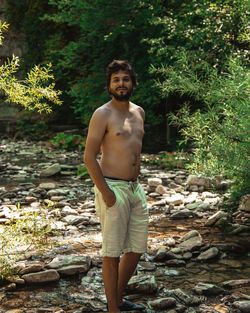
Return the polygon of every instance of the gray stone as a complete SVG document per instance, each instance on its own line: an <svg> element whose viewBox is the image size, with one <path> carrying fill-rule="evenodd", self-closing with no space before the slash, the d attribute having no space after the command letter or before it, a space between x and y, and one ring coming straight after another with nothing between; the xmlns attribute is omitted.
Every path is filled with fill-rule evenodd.
<svg viewBox="0 0 250 313"><path fill-rule="evenodd" d="M51 262L47 264L47 267L51 269L57 269L59 272L59 269L65 269L63 270L67 271L67 269L72 272L75 270L72 268L68 268L68 267L73 266L81 266L81 272L86 272L90 269L91 265L91 259L89 256L71 255L58 255L58 256L54 258ZM76 267L76 271L78 270Z"/></svg>
<svg viewBox="0 0 250 313"><path fill-rule="evenodd" d="M193 251L199 249L203 244L201 236L196 236L184 241L179 244L179 248L180 248L185 251Z"/></svg>
<svg viewBox="0 0 250 313"><path fill-rule="evenodd" d="M141 293L146 294L153 294L157 292L158 287L154 276L148 275L136 275L131 278L128 284L127 289L131 292Z"/></svg>
<svg viewBox="0 0 250 313"><path fill-rule="evenodd" d="M205 283L200 282L193 288L194 292L200 295L205 295L207 296L212 295L216 295L220 294L224 292L224 289L215 285L211 284Z"/></svg>
<svg viewBox="0 0 250 313"><path fill-rule="evenodd" d="M40 176L43 177L49 177L59 173L61 171L61 167L60 164L56 163L57 164L54 164L44 169L40 172Z"/></svg>
<svg viewBox="0 0 250 313"><path fill-rule="evenodd" d="M167 193L167 191L165 187L161 185L158 185L155 190L158 194L162 195L166 193Z"/></svg>
<svg viewBox="0 0 250 313"><path fill-rule="evenodd" d="M199 216L194 212L191 211L187 209L181 209L183 210L179 210L179 211L174 213L170 215L170 218L174 220L183 219L194 217L195 217Z"/></svg>
<svg viewBox="0 0 250 313"><path fill-rule="evenodd" d="M169 308L177 306L176 305L176 299L171 297L165 297L167 298L162 298L152 301L149 302L149 304L153 309L160 310L164 310Z"/></svg>
<svg viewBox="0 0 250 313"><path fill-rule="evenodd" d="M241 313L249 313L250 311L250 301L245 300L243 301L235 301L233 304L234 307L240 310Z"/></svg>
<svg viewBox="0 0 250 313"><path fill-rule="evenodd" d="M187 185L189 186L193 185L202 186L206 188L209 188L211 185L211 179L204 177L202 177L194 175L189 175L187 179Z"/></svg>
<svg viewBox="0 0 250 313"><path fill-rule="evenodd" d="M232 288L236 288L246 286L250 286L250 279L242 279L238 280L234 280L226 281L222 283L223 287Z"/></svg>
<svg viewBox="0 0 250 313"><path fill-rule="evenodd" d="M30 273L38 272L44 269L44 263L40 262L36 262L37 261L33 262L27 262L29 263L25 264L25 268L21 269L22 270L18 273L21 275L27 274Z"/></svg>
<svg viewBox="0 0 250 313"><path fill-rule="evenodd" d="M184 197L182 194L173 194L172 196L168 197L165 198L166 203L168 204L179 205L183 203Z"/></svg>
<svg viewBox="0 0 250 313"><path fill-rule="evenodd" d="M157 187L158 185L162 185L162 179L158 178L148 178L148 185L151 187Z"/></svg>
<svg viewBox="0 0 250 313"><path fill-rule="evenodd" d="M207 250L201 253L197 258L198 260L202 261L211 259L217 257L219 252L218 248L214 247L212 247Z"/></svg>
<svg viewBox="0 0 250 313"><path fill-rule="evenodd" d="M45 183L41 183L39 184L39 188L47 190L51 190L56 188L57 186L57 184L53 182L49 182Z"/></svg>
<svg viewBox="0 0 250 313"><path fill-rule="evenodd" d="M239 210L243 211L250 212L250 196L249 194L244 196L243 196L240 201Z"/></svg>
<svg viewBox="0 0 250 313"><path fill-rule="evenodd" d="M45 282L58 281L60 278L60 276L56 270L52 269L51 270L47 270L40 272L26 274L22 276L26 283L41 283Z"/></svg>
<svg viewBox="0 0 250 313"><path fill-rule="evenodd" d="M193 231L190 231L180 238L180 242L186 241L187 240L193 237L196 237L197 236L201 238L201 237L200 233L196 230L191 230Z"/></svg>
<svg viewBox="0 0 250 313"><path fill-rule="evenodd" d="M167 289L165 292L166 296L169 297L174 297L178 302L180 301L186 305L198 305L204 302L207 299L203 296L194 296L186 293L182 290L179 288L175 289L173 289L171 290Z"/></svg>
<svg viewBox="0 0 250 313"><path fill-rule="evenodd" d="M208 218L207 222L204 224L207 226L211 226L215 224L218 220L224 217L226 217L229 215L225 212L220 210L220 211L217 212Z"/></svg>
<svg viewBox="0 0 250 313"><path fill-rule="evenodd" d="M65 216L62 220L68 224L71 225L85 224L85 225L89 224L89 217L73 215L69 215Z"/></svg>

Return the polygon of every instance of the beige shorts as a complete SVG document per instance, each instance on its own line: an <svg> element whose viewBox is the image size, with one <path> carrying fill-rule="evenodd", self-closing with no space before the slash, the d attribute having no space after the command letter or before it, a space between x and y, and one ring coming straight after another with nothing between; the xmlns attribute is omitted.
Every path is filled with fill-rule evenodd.
<svg viewBox="0 0 250 313"><path fill-rule="evenodd" d="M99 190L95 187L95 203L97 215L99 216L102 230L102 248L101 252L102 256L118 257L123 253L131 252L138 253L144 253L147 248L148 226L148 211L145 193L138 181L133 182L121 180L114 180L109 178L105 178L107 183L116 195L116 203L111 207L107 207Z"/></svg>

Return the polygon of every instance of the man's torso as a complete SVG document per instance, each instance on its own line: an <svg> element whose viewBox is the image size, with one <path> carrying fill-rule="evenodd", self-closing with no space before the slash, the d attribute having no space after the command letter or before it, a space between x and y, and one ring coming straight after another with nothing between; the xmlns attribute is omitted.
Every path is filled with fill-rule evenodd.
<svg viewBox="0 0 250 313"><path fill-rule="evenodd" d="M138 106L131 103L128 112L111 109L109 102L102 107L106 110L110 110L106 131L102 141L101 150L102 153L100 163L101 168L104 176L112 177L129 180L135 180L139 174L140 168L140 156L142 144L142 140L144 133L144 122L142 114L142 109Z"/></svg>

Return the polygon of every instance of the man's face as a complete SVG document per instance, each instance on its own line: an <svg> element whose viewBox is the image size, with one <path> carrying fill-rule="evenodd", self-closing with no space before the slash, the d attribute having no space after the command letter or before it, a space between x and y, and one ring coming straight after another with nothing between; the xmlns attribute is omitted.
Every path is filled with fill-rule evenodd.
<svg viewBox="0 0 250 313"><path fill-rule="evenodd" d="M125 71L119 71L117 72L112 74L111 77L109 89L109 92L116 100L121 101L128 101L133 91L133 86L131 78L129 74Z"/></svg>

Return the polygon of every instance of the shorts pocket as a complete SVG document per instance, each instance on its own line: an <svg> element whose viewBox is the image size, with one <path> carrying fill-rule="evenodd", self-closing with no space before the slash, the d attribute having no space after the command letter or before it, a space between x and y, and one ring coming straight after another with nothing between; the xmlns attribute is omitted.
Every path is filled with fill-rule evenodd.
<svg viewBox="0 0 250 313"><path fill-rule="evenodd" d="M117 207L118 205L118 195L116 190L111 187L113 186L109 186L112 191L114 192L116 199L114 204L110 207L107 206L107 210L112 210L112 209Z"/></svg>

